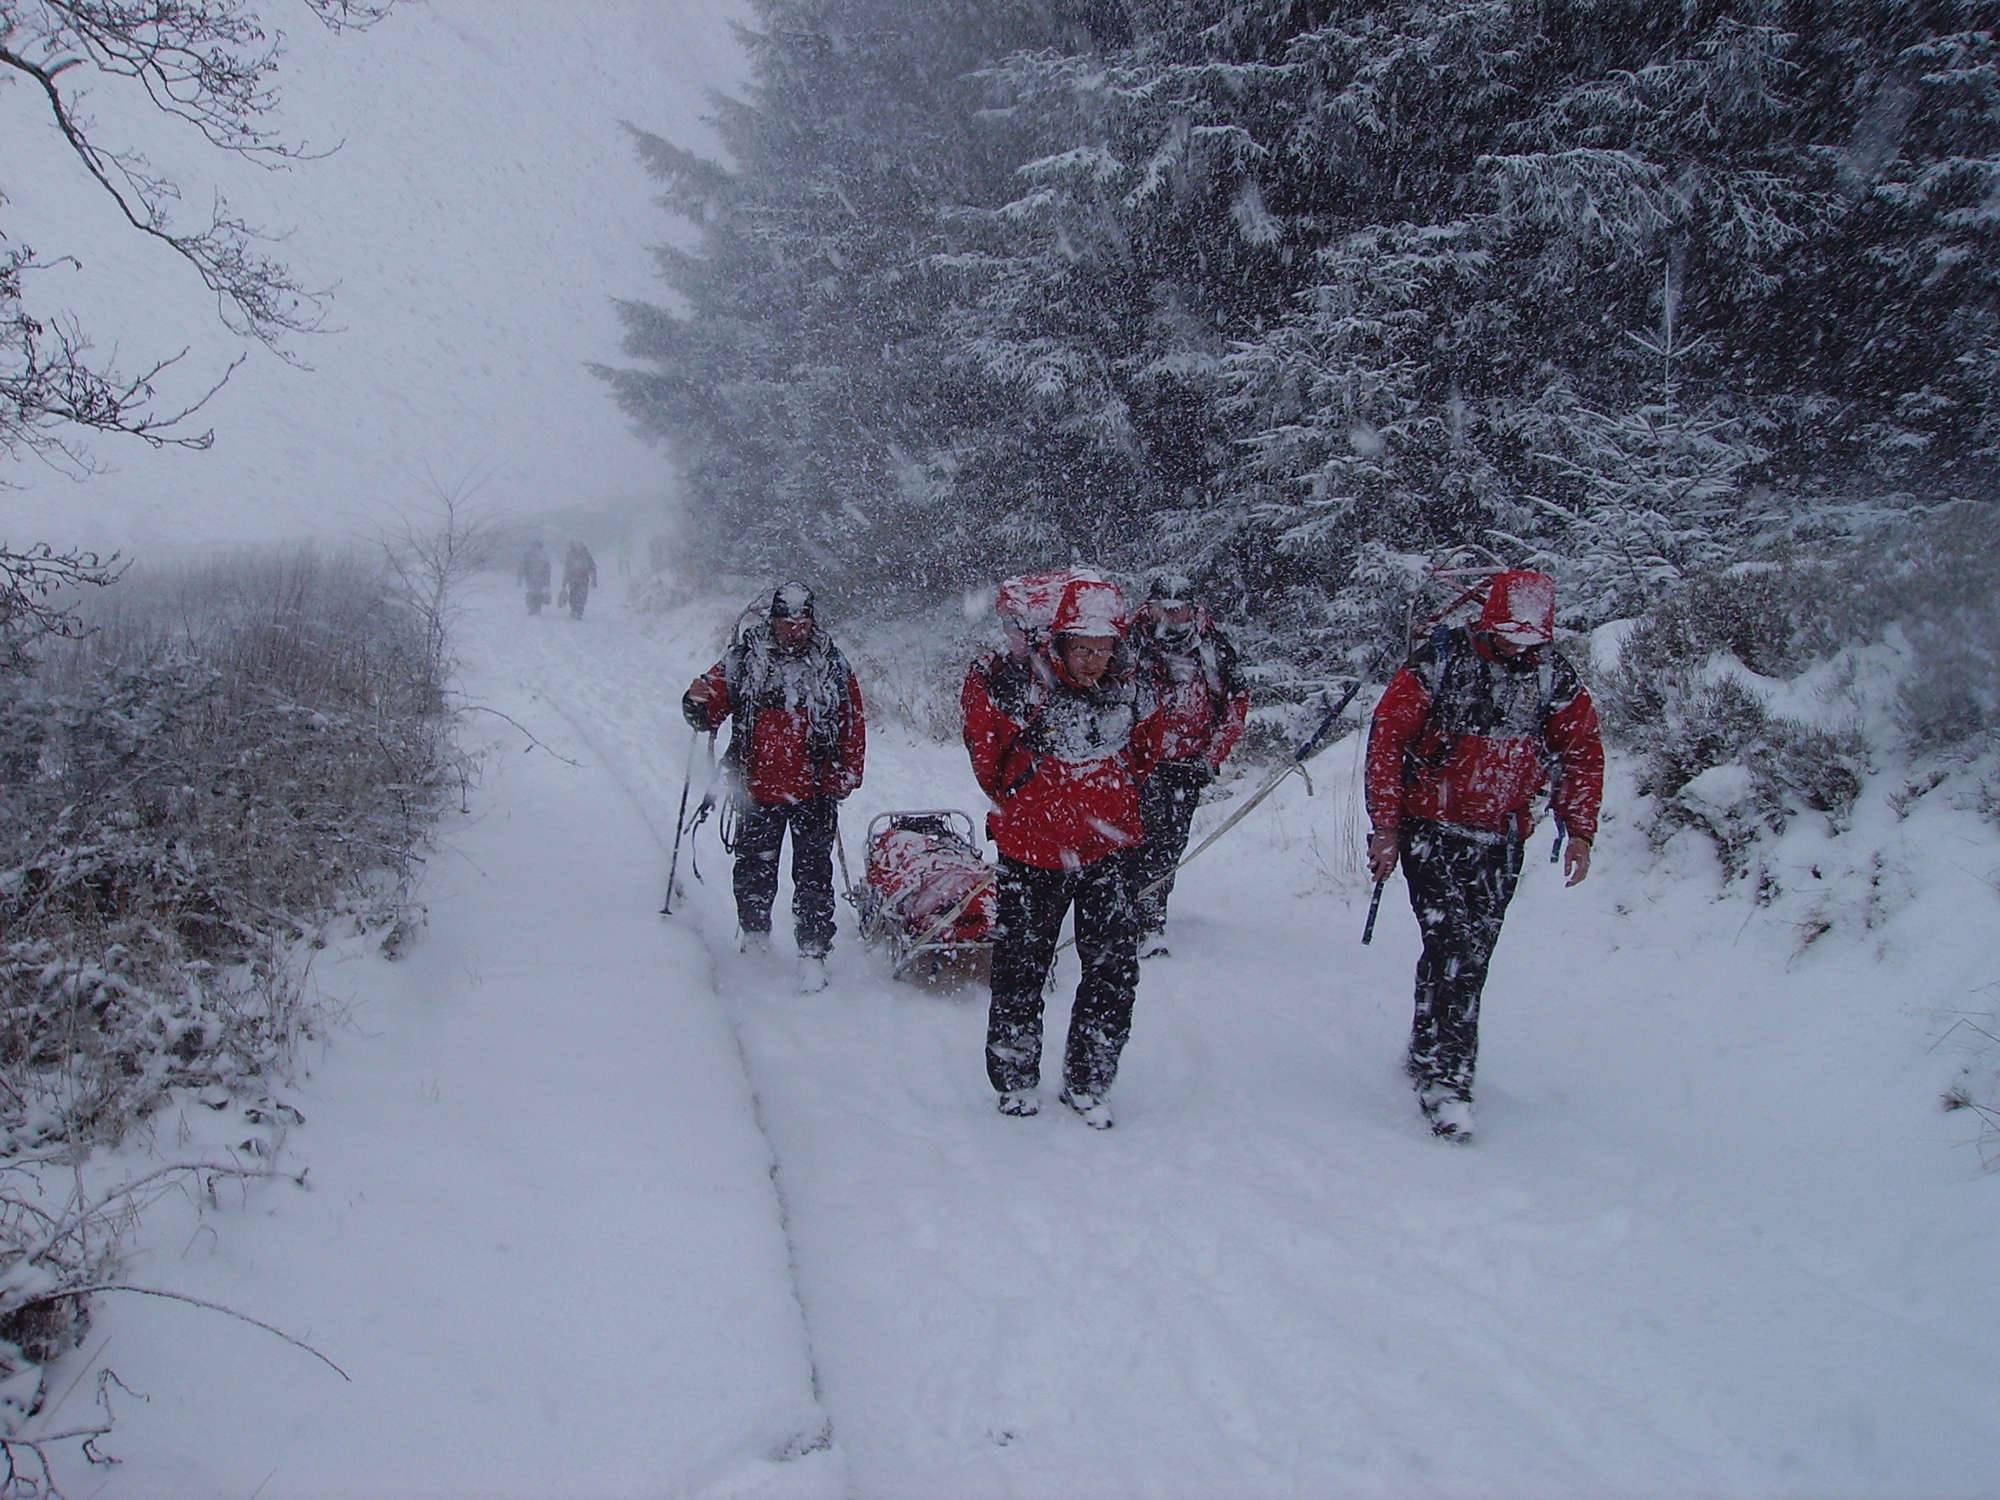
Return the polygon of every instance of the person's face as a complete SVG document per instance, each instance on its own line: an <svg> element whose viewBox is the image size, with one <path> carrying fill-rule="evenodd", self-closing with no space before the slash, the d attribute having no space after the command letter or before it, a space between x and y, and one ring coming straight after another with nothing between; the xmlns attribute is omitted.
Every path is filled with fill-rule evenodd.
<svg viewBox="0 0 2000 1500"><path fill-rule="evenodd" d="M778 644L790 651L804 647L811 635L814 624L810 618L786 617L773 621L773 632Z"/></svg>
<svg viewBox="0 0 2000 1500"><path fill-rule="evenodd" d="M1067 635L1061 642L1061 654L1067 675L1078 685L1087 688L1096 686L1107 670L1116 646L1116 636Z"/></svg>
<svg viewBox="0 0 2000 1500"><path fill-rule="evenodd" d="M1169 627L1184 627L1193 622L1196 613L1195 606L1189 603L1182 603L1171 606L1156 606L1156 617L1162 625Z"/></svg>
<svg viewBox="0 0 2000 1500"><path fill-rule="evenodd" d="M1513 660L1535 649L1535 644L1525 644L1509 640L1495 633L1489 633L1487 638L1495 654L1503 660Z"/></svg>

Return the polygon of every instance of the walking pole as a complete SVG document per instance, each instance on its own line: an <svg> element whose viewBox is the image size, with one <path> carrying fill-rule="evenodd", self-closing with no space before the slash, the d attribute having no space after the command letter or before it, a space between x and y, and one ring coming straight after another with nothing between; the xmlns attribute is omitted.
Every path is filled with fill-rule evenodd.
<svg viewBox="0 0 2000 1500"><path fill-rule="evenodd" d="M834 813L835 846L838 856L838 860L844 895L858 910L859 904L849 873L849 868L844 846L844 836L841 832L837 806Z"/></svg>
<svg viewBox="0 0 2000 1500"><path fill-rule="evenodd" d="M1375 882L1372 896L1361 938L1362 945L1370 945L1377 918L1387 877L1383 877Z"/></svg>
<svg viewBox="0 0 2000 1500"><path fill-rule="evenodd" d="M690 741L687 764L676 820L676 834L670 861L670 869L665 898L660 915L671 915L680 849L685 831L687 806L695 754L701 731L695 730Z"/></svg>

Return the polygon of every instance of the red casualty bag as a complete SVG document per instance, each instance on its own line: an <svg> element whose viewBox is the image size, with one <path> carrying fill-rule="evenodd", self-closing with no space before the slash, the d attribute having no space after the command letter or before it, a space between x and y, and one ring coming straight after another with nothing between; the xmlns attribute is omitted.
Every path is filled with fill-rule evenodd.
<svg viewBox="0 0 2000 1500"><path fill-rule="evenodd" d="M869 833L864 879L880 899L882 916L900 928L904 942L944 945L989 943L998 902L989 867L970 838L970 820L962 813L927 812L885 815ZM986 887L944 928L934 933L930 930L983 880ZM966 831L960 832L954 820L965 819Z"/></svg>

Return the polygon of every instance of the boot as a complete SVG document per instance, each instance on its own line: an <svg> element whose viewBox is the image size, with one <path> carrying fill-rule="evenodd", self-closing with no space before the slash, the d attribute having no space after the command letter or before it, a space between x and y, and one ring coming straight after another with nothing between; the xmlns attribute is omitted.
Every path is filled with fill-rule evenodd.
<svg viewBox="0 0 2000 1500"><path fill-rule="evenodd" d="M1113 1127L1114 1120L1107 1103L1095 1095L1066 1089L1060 1095L1060 1101L1076 1112L1086 1125L1095 1130L1107 1130Z"/></svg>

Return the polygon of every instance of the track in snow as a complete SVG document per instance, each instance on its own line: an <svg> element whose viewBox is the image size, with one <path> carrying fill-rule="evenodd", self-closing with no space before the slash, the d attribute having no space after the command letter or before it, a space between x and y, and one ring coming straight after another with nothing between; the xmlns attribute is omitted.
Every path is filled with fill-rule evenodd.
<svg viewBox="0 0 2000 1500"><path fill-rule="evenodd" d="M779 956L737 956L725 861L707 834L685 921L703 934L774 1144L823 1397L861 1497L1396 1495L1976 1494L2000 1468L2000 1329L1986 1285L1996 1197L1944 1149L1909 1063L1913 1023L1879 1002L1880 976L1867 952L1832 948L1788 974L1781 945L1759 930L1730 947L1742 917L1691 874L1651 870L1636 838L1613 823L1591 884L1573 893L1533 868L1511 918L1489 988L1480 1146L1456 1151L1428 1140L1397 1074L1415 932L1394 889L1374 948L1358 948L1359 890L1342 866L1341 757L1332 751L1316 801L1295 786L1181 880L1169 960L1148 962L1108 1137L1055 1110L1023 1122L997 1116L981 1067L984 991L944 998L894 983L844 920L826 993L794 993L780 891ZM645 815L670 828L688 741L677 697L718 649L726 605L643 627L600 602L590 620L483 618L487 646L582 728ZM896 806L981 806L962 753L876 720L866 782L844 817L851 857L868 815ZM1048 1021L1059 1040L1070 968Z"/></svg>

